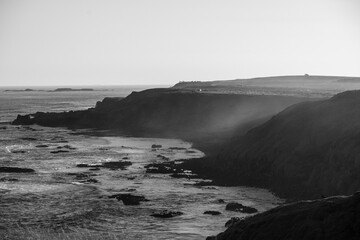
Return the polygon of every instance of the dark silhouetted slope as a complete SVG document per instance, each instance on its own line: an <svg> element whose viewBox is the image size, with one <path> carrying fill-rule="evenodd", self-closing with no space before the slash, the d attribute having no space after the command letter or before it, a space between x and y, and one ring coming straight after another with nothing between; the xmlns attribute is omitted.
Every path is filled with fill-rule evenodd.
<svg viewBox="0 0 360 240"><path fill-rule="evenodd" d="M282 196L305 199L342 194L351 194L360 189L360 91L349 91L337 95L327 100L301 103L291 106L278 114L265 123L249 131L245 136L235 139L217 158L215 162L216 168L221 169L221 176L232 176L233 181L239 184L258 186L269 188Z"/></svg>
<svg viewBox="0 0 360 240"><path fill-rule="evenodd" d="M349 197L334 197L320 200L299 202L275 208L266 212L250 217L238 222L231 226L224 232L214 237L208 237L209 240L215 239L220 240L306 240L310 239L329 240L353 240L360 239L360 193L357 193Z"/></svg>

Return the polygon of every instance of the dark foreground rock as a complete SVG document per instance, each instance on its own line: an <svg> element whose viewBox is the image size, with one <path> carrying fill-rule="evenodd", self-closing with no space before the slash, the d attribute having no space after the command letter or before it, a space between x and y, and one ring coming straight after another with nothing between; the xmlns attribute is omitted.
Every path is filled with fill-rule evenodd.
<svg viewBox="0 0 360 240"><path fill-rule="evenodd" d="M116 194L114 195L109 196L109 198L115 198L119 201L122 201L124 205L140 205L140 202L146 201L150 201L143 196L134 195L130 194Z"/></svg>
<svg viewBox="0 0 360 240"><path fill-rule="evenodd" d="M239 217L232 217L232 218L228 220L225 224L225 227L228 228L230 227L241 220Z"/></svg>
<svg viewBox="0 0 360 240"><path fill-rule="evenodd" d="M221 233L215 237L207 237L208 240L278 240L306 240L310 239L329 240L351 240L360 239L360 194L359 192L351 196L346 197L340 196L311 201L302 201L278 207L263 213L240 220L233 221L233 223L225 232Z"/></svg>
<svg viewBox="0 0 360 240"><path fill-rule="evenodd" d="M239 203L233 202L231 202L226 205L226 210L230 211L234 211L238 212L247 213L249 214L258 212L257 209L251 207L245 206Z"/></svg>
<svg viewBox="0 0 360 240"><path fill-rule="evenodd" d="M218 211L205 211L204 214L213 215L219 215L222 213Z"/></svg>
<svg viewBox="0 0 360 240"><path fill-rule="evenodd" d="M15 173L30 173L35 172L35 170L27 168L10 167L0 167L0 172Z"/></svg>
<svg viewBox="0 0 360 240"><path fill-rule="evenodd" d="M163 211L149 215L157 218L170 218L178 216L183 215L183 213L178 211L174 211L164 210Z"/></svg>

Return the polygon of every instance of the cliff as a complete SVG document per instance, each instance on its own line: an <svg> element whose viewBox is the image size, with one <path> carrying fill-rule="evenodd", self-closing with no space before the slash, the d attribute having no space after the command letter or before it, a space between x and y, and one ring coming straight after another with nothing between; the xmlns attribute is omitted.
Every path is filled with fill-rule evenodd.
<svg viewBox="0 0 360 240"><path fill-rule="evenodd" d="M234 139L231 144L220 153L214 161L215 168L219 170L219 176L231 176L233 182L239 184L269 188L283 196L304 199L343 194L351 194L360 189L360 91L349 91L334 96L330 99L296 104L284 110L265 123L249 131L245 136Z"/></svg>
<svg viewBox="0 0 360 240"><path fill-rule="evenodd" d="M134 92L124 99L118 98L106 98L101 102L97 102L96 107L87 110L61 113L37 113L24 116L18 116L13 124L37 124L45 126L60 126L74 128L114 129L132 134L183 138L192 140L200 138L210 141L217 136L226 138L232 136L235 129L239 132L243 132L260 123L292 104L307 100L306 98L281 96L260 96L225 94L205 94L190 90L168 89L152 89L139 92Z"/></svg>
<svg viewBox="0 0 360 240"><path fill-rule="evenodd" d="M345 239L350 240L360 239L360 193L347 197L341 196L312 201L307 201L299 202L278 207L268 211L245 219L237 222L228 228L225 232L221 233L215 237L208 237L207 240L265 240L305 240L312 239L341 240Z"/></svg>

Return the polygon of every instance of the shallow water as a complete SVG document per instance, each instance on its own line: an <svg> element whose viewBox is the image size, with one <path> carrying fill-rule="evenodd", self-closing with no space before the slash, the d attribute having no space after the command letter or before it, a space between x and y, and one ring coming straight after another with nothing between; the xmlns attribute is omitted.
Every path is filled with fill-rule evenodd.
<svg viewBox="0 0 360 240"><path fill-rule="evenodd" d="M213 186L199 187L193 185L197 180L171 178L165 174L150 174L145 172L144 166L150 163L166 161L163 157L174 160L202 157L204 153L192 148L190 143L174 139L115 137L98 137L86 135L86 130L73 131L61 128L49 128L37 126L21 127L2 123L0 127L0 166L12 166L32 168L36 173L0 173L0 228L11 229L19 226L32 227L42 227L56 231L60 229L71 230L81 228L96 231L109 232L132 239L201 239L225 230L224 224L231 216L244 217L248 214L225 211L225 204L218 203L218 199L223 199L227 202L236 201L263 211L278 205L282 201L264 189L240 187L217 187ZM88 164L125 159L133 164L124 170L112 170L103 168L98 171L91 171L87 168L77 168L75 164L84 163ZM144 196L151 201L143 202L138 206L126 206L120 201L107 197L117 193L130 193ZM149 215L163 209L182 211L184 215L168 219L158 219ZM89 173L92 179L96 179L98 183L84 183L72 173ZM202 214L208 210L220 211L222 215L214 216ZM152 144L163 145L158 149L151 149ZM69 152L51 153L58 150L65 150ZM13 105L13 114L17 108ZM38 147L45 144L49 147ZM44 97L42 103L47 103Z"/></svg>

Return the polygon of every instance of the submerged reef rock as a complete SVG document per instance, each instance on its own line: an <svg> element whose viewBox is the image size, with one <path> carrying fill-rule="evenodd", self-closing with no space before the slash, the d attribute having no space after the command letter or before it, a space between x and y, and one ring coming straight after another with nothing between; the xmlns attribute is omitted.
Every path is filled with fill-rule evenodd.
<svg viewBox="0 0 360 240"><path fill-rule="evenodd" d="M170 218L178 216L183 215L183 213L178 211L162 210L164 211L162 211L155 213L154 213L149 216L152 216L158 218Z"/></svg>
<svg viewBox="0 0 360 240"><path fill-rule="evenodd" d="M116 194L114 195L109 196L109 198L115 198L119 201L122 201L124 205L140 205L140 202L146 201L150 201L143 196L140 196L128 194Z"/></svg>

